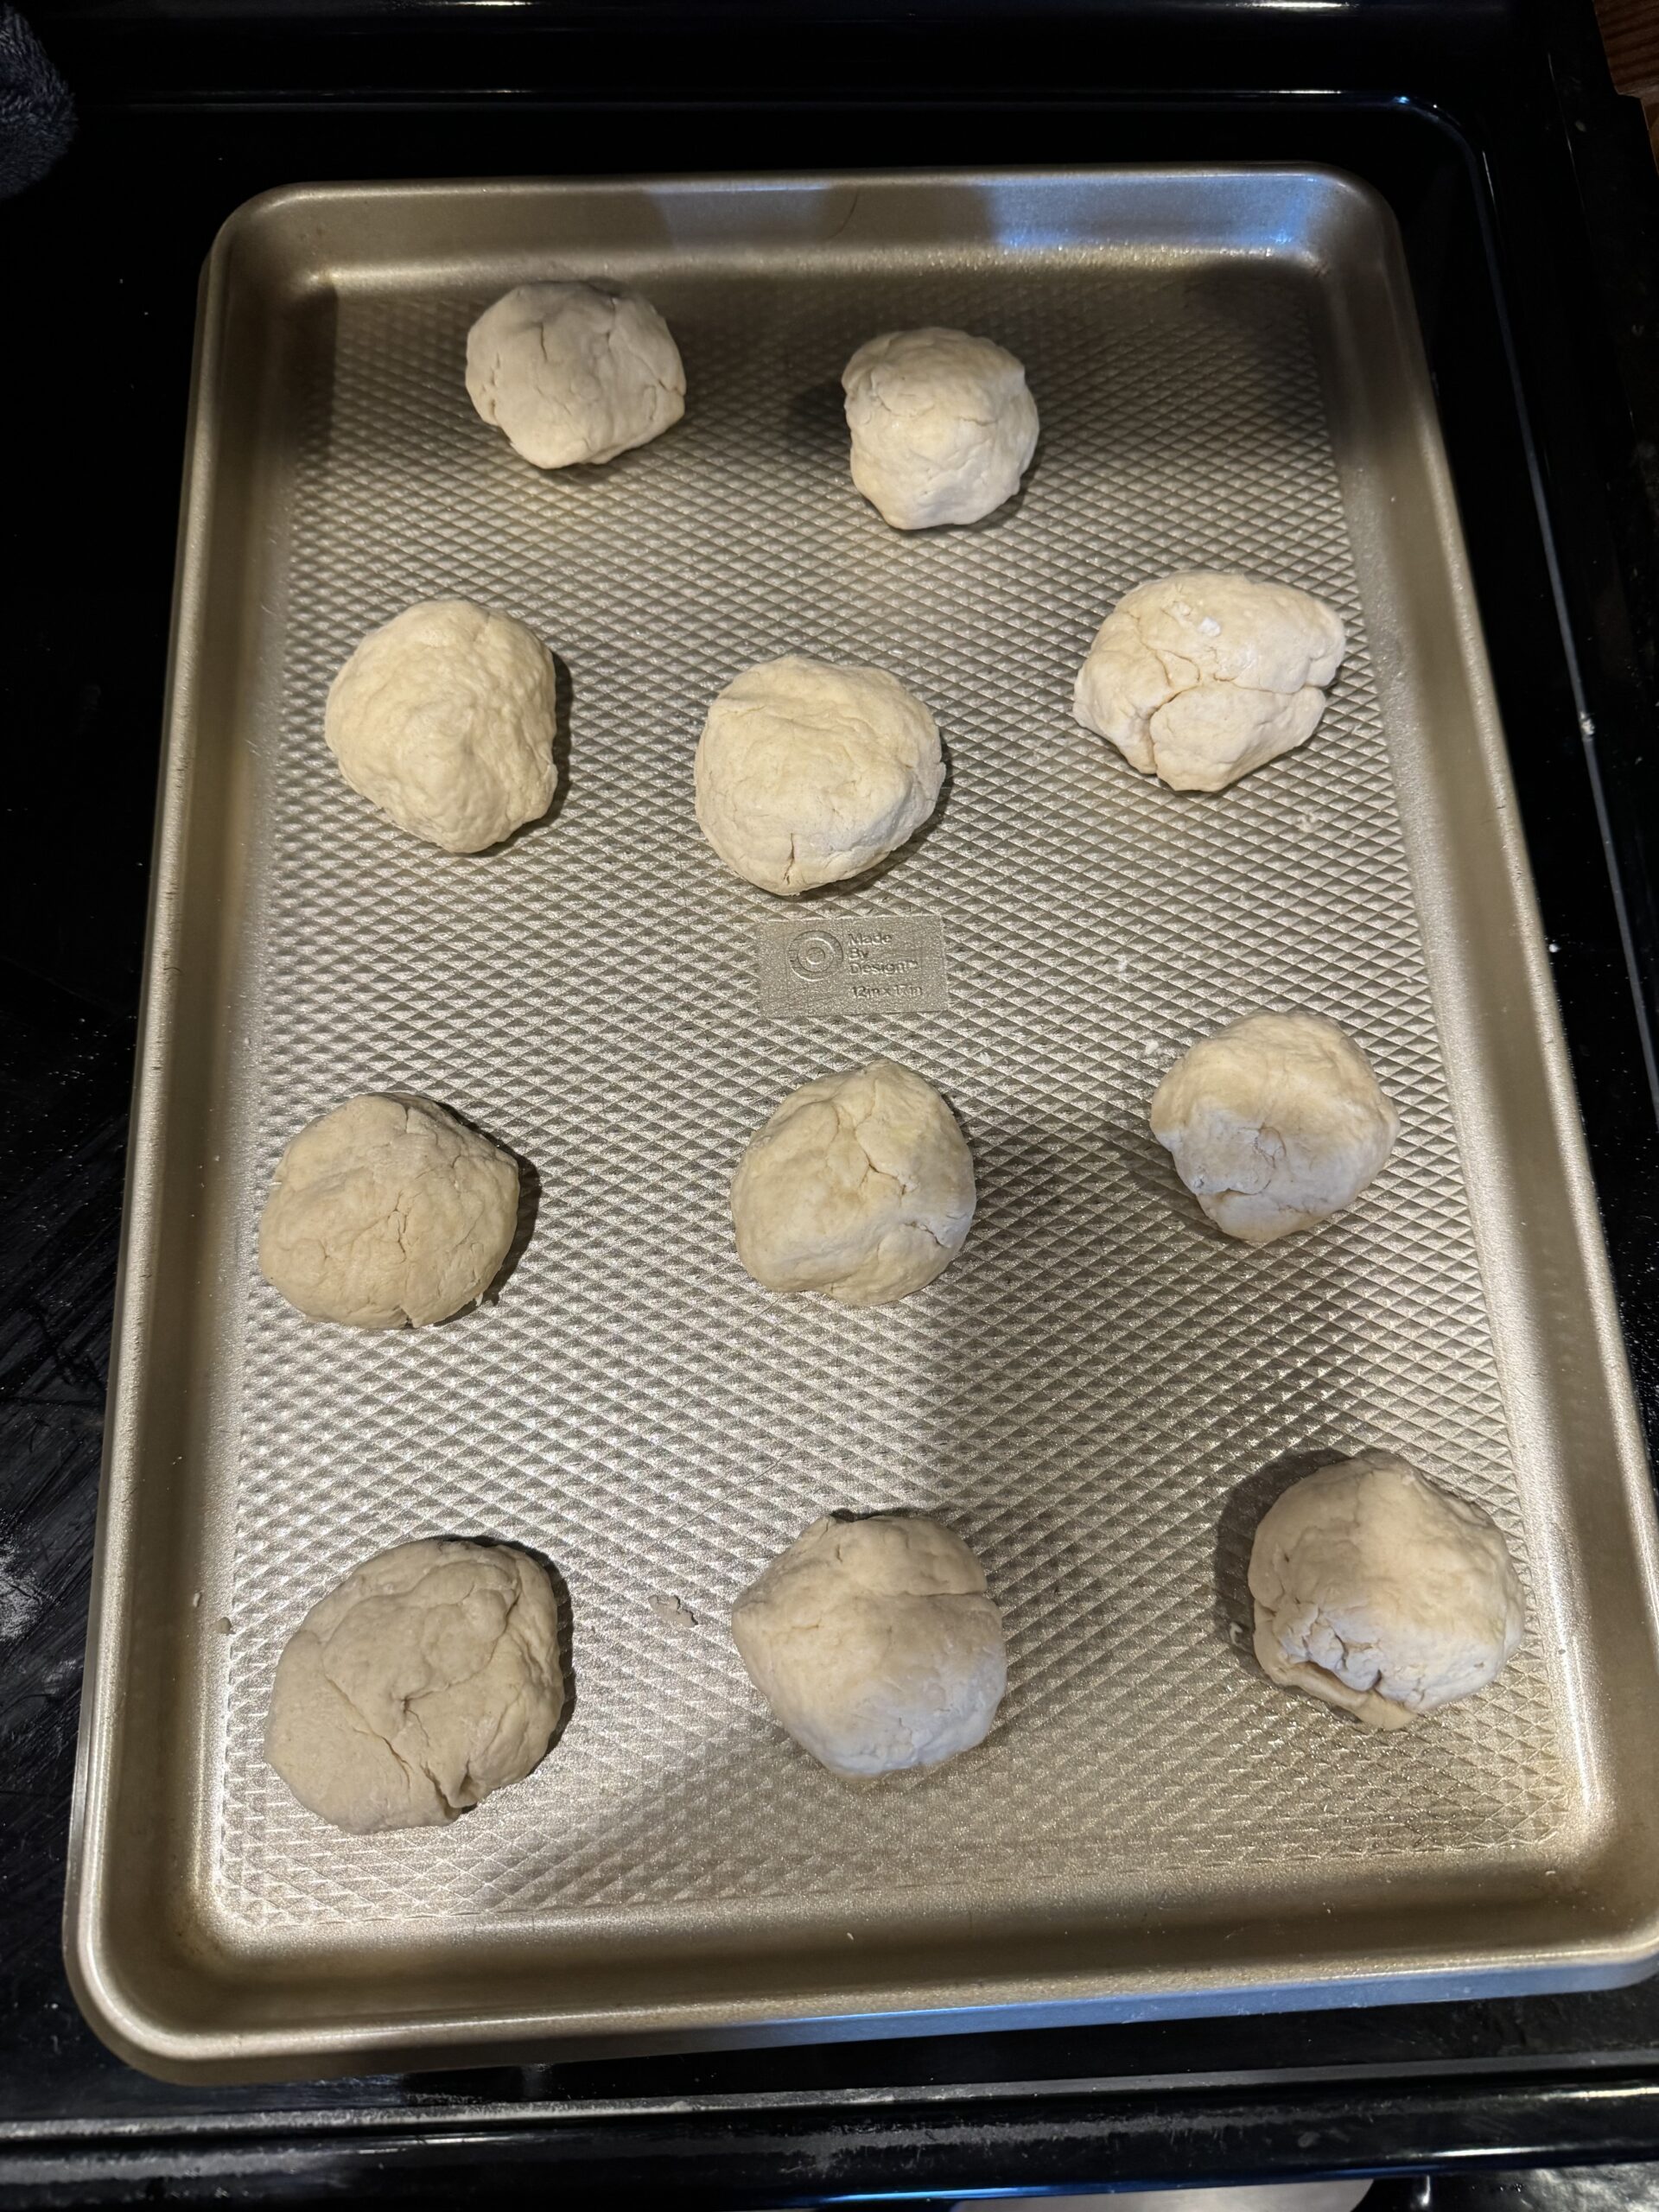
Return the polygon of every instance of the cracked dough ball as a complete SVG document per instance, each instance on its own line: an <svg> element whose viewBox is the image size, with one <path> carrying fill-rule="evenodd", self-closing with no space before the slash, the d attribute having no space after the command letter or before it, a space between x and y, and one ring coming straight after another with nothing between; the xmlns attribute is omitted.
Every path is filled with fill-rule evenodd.
<svg viewBox="0 0 1659 2212"><path fill-rule="evenodd" d="M893 1514L856 1520L823 1518L814 1523L744 1592L731 1616L733 1638L751 1678L789 1734L830 1771L848 1780L938 1765L982 1742L990 1730L1007 1684L1006 1651L1001 1618L973 1552L952 1533L925 1517Z"/></svg>
<svg viewBox="0 0 1659 2212"><path fill-rule="evenodd" d="M551 655L525 626L465 601L419 602L363 639L333 681L326 704L325 737L347 783L402 828L454 854L481 851L548 811L558 782L552 753L556 727L556 677Z"/></svg>
<svg viewBox="0 0 1659 2212"><path fill-rule="evenodd" d="M372 1557L315 1605L285 1645L276 1671L265 1732L264 1756L302 1804L336 1827L355 1834L448 1823L499 1789L524 1778L544 1756L564 1707L556 1597L547 1573L533 1557L505 1546L452 1539L406 1542Z"/></svg>
<svg viewBox="0 0 1659 2212"><path fill-rule="evenodd" d="M1300 589L1232 574L1192 571L1141 584L1122 598L1100 629L1076 681L1073 711L1079 722L1116 744L1134 767L1179 790L1220 791L1261 765L1304 743L1319 721L1346 643L1343 623L1328 605Z"/></svg>
<svg viewBox="0 0 1659 2212"><path fill-rule="evenodd" d="M624 289L571 280L520 285L499 300L473 325L467 338L466 383L472 401L482 420L500 429L518 454L542 469L607 462L625 450L645 444L678 421L683 413L685 378L678 349L660 313L639 294Z"/></svg>
<svg viewBox="0 0 1659 2212"><path fill-rule="evenodd" d="M834 664L800 656L789 656L753 667L730 683L712 702L696 750L694 772L696 817L709 843L729 868L765 890L786 897L859 874L904 844L933 813L944 772L938 728L929 710L892 677L879 669Z"/></svg>
<svg viewBox="0 0 1659 2212"><path fill-rule="evenodd" d="M1306 1014L1257 1014L1230 1025L1195 1044L1163 1078L1150 1104L1154 1135L1172 1153L1178 1173L1209 1217L1227 1234L1256 1246L1313 1225L1350 1205L1375 1177L1395 1141L1400 1117L1380 1089L1363 1052L1334 1022Z"/></svg>
<svg viewBox="0 0 1659 2212"><path fill-rule="evenodd" d="M854 483L893 527L907 530L973 523L991 512L1016 493L1039 435L1038 415L1020 362L994 341L957 330L931 327L884 334L858 348L842 374Z"/></svg>
<svg viewBox="0 0 1659 2212"><path fill-rule="evenodd" d="M309 1318L361 1327L420 1326L441 1321L481 1297L499 1272L514 1238L519 1197L518 1166L511 1156L431 1102L404 1093L359 1096L311 1121L290 1142L277 1166L260 1224L258 1255L262 1273L285 1298Z"/></svg>
<svg viewBox="0 0 1659 2212"><path fill-rule="evenodd" d="M1306 1477L1277 1500L1257 1527L1249 1572L1257 1659L1272 1681L1347 1711L1374 1729L1396 1730L1489 1684L1519 1647L1525 1626L1522 1592L1502 1535L1484 1510L1431 1482L1392 1453L1369 1452Z"/></svg>
<svg viewBox="0 0 1659 2212"><path fill-rule="evenodd" d="M769 1289L817 1292L849 1306L890 1303L930 1283L944 1271L966 1239L976 1202L972 1157L950 1109L932 1085L898 1064L880 1058L858 1070L817 1078L791 1093L752 1139L733 1178L731 1201L738 1254L747 1272Z"/></svg>

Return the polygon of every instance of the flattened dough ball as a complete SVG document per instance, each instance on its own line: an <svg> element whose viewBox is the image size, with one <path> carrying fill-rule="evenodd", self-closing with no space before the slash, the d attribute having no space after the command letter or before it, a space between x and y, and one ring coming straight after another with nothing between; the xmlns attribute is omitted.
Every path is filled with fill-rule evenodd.
<svg viewBox="0 0 1659 2212"><path fill-rule="evenodd" d="M301 1803L337 1827L356 1834L446 1824L499 1789L524 1778L544 1756L564 1707L556 1602L548 1574L535 1558L499 1544L431 1539L403 1544L372 1556L314 1606L284 1647L275 1675L264 1740L265 1757Z"/></svg>
<svg viewBox="0 0 1659 2212"><path fill-rule="evenodd" d="M1039 435L1039 417L1021 364L999 344L956 329L927 327L880 335L858 348L842 375L854 483L891 526L905 530L976 522L1013 497L1032 458Z"/></svg>
<svg viewBox="0 0 1659 2212"><path fill-rule="evenodd" d="M950 1108L931 1084L897 1063L877 1058L861 1069L817 1078L791 1093L752 1139L733 1178L731 1202L739 1257L755 1280L778 1291L817 1291L849 1306L890 1303L933 1281L962 1247L972 1220L976 1198L971 1155Z"/></svg>
<svg viewBox="0 0 1659 2212"><path fill-rule="evenodd" d="M1395 1141L1400 1117L1381 1090L1363 1054L1335 1023L1309 1014L1255 1014L1228 1026L1192 1046L1163 1078L1150 1104L1152 1132L1173 1155L1179 1175L1210 1218L1227 1234L1257 1246L1312 1226L1349 1206L1376 1174Z"/></svg>
<svg viewBox="0 0 1659 2212"><path fill-rule="evenodd" d="M1006 1649L1001 1618L973 1552L949 1529L920 1516L893 1515L856 1520L820 1518L772 1563L740 1598L730 1619L734 1640L751 1678L789 1734L830 1771L848 1780L938 1765L980 1743L989 1732L1007 1684Z"/></svg>
<svg viewBox="0 0 1659 2212"><path fill-rule="evenodd" d="M928 709L885 671L791 655L750 668L725 688L711 704L695 756L696 812L707 839L728 866L763 889L786 897L859 874L906 842L934 811L944 775L938 730Z"/></svg>
<svg viewBox="0 0 1659 2212"><path fill-rule="evenodd" d="M287 1300L310 1318L360 1327L421 1326L442 1320L480 1298L498 1273L513 1241L519 1198L519 1174L515 1160L436 1104L411 1094L361 1095L311 1121L289 1143L276 1168L260 1225L258 1255L262 1272Z"/></svg>
<svg viewBox="0 0 1659 2212"><path fill-rule="evenodd" d="M474 322L467 339L467 389L480 417L502 430L517 453L542 469L607 462L625 450L646 443L682 418L686 382L679 351L661 314L641 295L622 288L571 280L520 285L500 298Z"/></svg>
<svg viewBox="0 0 1659 2212"><path fill-rule="evenodd" d="M1102 626L1076 680L1073 710L1077 720L1118 747L1132 766L1179 790L1218 791L1262 764L1304 743L1321 720L1327 690L1346 651L1344 626L1329 605L1294 588L1228 573L1186 572L1145 583L1125 594Z"/></svg>
<svg viewBox="0 0 1659 2212"><path fill-rule="evenodd" d="M1500 1531L1480 1507L1436 1485L1392 1453L1370 1451L1306 1477L1274 1502L1257 1528L1249 1570L1257 1658L1271 1681L1346 1711L1373 1729L1396 1730L1489 1684L1519 1647L1524 1630L1524 1605L1519 1580Z"/></svg>
<svg viewBox="0 0 1659 2212"><path fill-rule="evenodd" d="M524 625L461 600L419 602L363 639L333 681L325 711L325 737L346 781L402 828L452 853L480 852L547 812L558 781L553 759L556 699L554 663L545 645Z"/></svg>

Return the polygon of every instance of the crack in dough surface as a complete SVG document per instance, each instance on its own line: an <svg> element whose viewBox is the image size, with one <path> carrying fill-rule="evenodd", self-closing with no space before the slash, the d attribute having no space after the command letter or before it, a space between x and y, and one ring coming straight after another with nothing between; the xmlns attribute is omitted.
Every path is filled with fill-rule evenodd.
<svg viewBox="0 0 1659 2212"><path fill-rule="evenodd" d="M362 1094L312 1121L290 1141L276 1171L260 1224L258 1254L261 1270L277 1290L308 1318L363 1328L420 1326L443 1320L481 1297L499 1272L514 1238L519 1199L519 1172L513 1158L440 1107L410 1093Z"/></svg>
<svg viewBox="0 0 1659 2212"><path fill-rule="evenodd" d="M934 1767L980 1743L989 1732L1007 1684L1007 1662L1001 1620L978 1561L963 1540L933 1521L911 1515L880 1515L857 1520L823 1518L813 1524L744 1592L732 1612L731 1630L746 1669L782 1726L813 1758L845 1780L864 1780L905 1769Z"/></svg>
<svg viewBox="0 0 1659 2212"><path fill-rule="evenodd" d="M1120 600L1100 628L1075 682L1073 712L1079 722L1114 743L1135 768L1182 791L1216 791L1306 741L1324 715L1325 695L1347 648L1344 625L1325 602L1289 586L1222 572L1184 572L1141 584Z"/></svg>
<svg viewBox="0 0 1659 2212"><path fill-rule="evenodd" d="M1012 498L1032 460L1039 435L1039 416L1019 359L990 340L951 328L927 327L878 335L855 352L842 374L854 483L891 526L906 531L976 522Z"/></svg>
<svg viewBox="0 0 1659 2212"><path fill-rule="evenodd" d="M750 1141L733 1179L731 1202L739 1256L751 1274L772 1290L821 1292L842 1304L864 1306L892 1302L935 1281L961 1249L971 1224L976 1199L971 1154L949 1107L931 1084L894 1062L879 1058L859 1069L817 1078L789 1095Z"/></svg>
<svg viewBox="0 0 1659 2212"><path fill-rule="evenodd" d="M324 735L346 782L403 829L451 853L480 852L548 812L558 785L553 752L556 725L556 679L552 657L540 639L521 623L464 600L418 602L363 639L332 682L325 710Z"/></svg>
<svg viewBox="0 0 1659 2212"><path fill-rule="evenodd" d="M556 1596L545 1569L531 1555L499 1545L440 1538L403 1544L367 1560L314 1606L283 1649L273 1681L264 1755L300 1802L334 1826L355 1834L447 1824L493 1792L526 1777L545 1754L564 1707Z"/></svg>
<svg viewBox="0 0 1659 2212"><path fill-rule="evenodd" d="M664 320L643 296L622 287L563 280L521 285L495 302L471 327L467 344L466 387L481 419L501 429L517 453L542 469L605 462L659 435L683 416L686 385L680 353Z"/></svg>
<svg viewBox="0 0 1659 2212"><path fill-rule="evenodd" d="M1285 1492L1263 1516L1254 1541L1248 1575L1255 1613L1254 1650L1269 1680L1351 1713L1369 1727L1394 1731L1487 1686L1517 1649L1525 1630L1521 1585L1500 1531L1481 1508L1430 1481L1393 1453L1373 1450L1310 1475Z"/></svg>
<svg viewBox="0 0 1659 2212"><path fill-rule="evenodd" d="M934 812L944 773L938 727L927 708L887 671L791 655L753 667L733 680L712 702L696 750L694 768L696 811L707 840L730 868L765 890L786 897L859 874L906 842Z"/></svg>
<svg viewBox="0 0 1659 2212"><path fill-rule="evenodd" d="M1255 1245L1308 1229L1351 1205L1377 1173L1395 1141L1400 1121L1359 1047L1333 1022L1306 1013L1255 1014L1196 1043L1166 1074L1150 1103L1152 1132L1171 1154L1180 1179L1210 1218L1228 1235Z"/></svg>

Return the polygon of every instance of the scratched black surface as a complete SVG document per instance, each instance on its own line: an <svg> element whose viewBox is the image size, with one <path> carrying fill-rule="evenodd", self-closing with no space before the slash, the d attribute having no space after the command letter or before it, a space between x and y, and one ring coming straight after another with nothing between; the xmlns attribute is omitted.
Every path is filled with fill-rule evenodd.
<svg viewBox="0 0 1659 2212"><path fill-rule="evenodd" d="M227 92L211 37L168 48L151 11L84 6L36 12L69 67L84 106L74 153L41 188L0 209L0 266L33 343L0 346L3 527L12 558L0 651L0 2196L22 2202L514 2200L557 2170L574 2190L649 2185L662 2200L733 2203L817 2200L833 2188L1073 2184L1488 2157L1640 2158L1659 2149L1659 1984L1590 1997L1020 2034L237 2090L177 2089L124 2067L77 2015L62 1974L60 1922L196 273L216 225L242 198L305 175L471 174L640 166L633 140L599 113L549 115L527 99L445 107L434 84L416 105L370 111L272 100L294 53L238 65L265 78ZM858 141L858 159L1019 160L1274 156L1341 161L1376 176L1407 226L1638 1374L1659 1376L1659 1147L1525 458L1502 404L1493 404L1497 330L1467 208L1471 166L1421 116L1390 114L1386 102L1168 105L1149 120L1102 95L1033 118L973 102ZM1525 250L1511 303L1533 405L1549 426L1541 460L1642 959L1649 890L1642 842L1659 819L1645 804L1651 747L1650 513L1636 488L1654 450L1586 350L1601 320L1645 313L1573 242L1591 187L1564 150L1576 103L1606 128L1606 95L1586 69L1583 10L1547 10L1556 51L1526 74L1481 151L1499 187L1497 227ZM655 136L652 166L826 166L850 159L844 123L818 111L692 118ZM542 82L511 48L494 53L486 82ZM1622 214L1635 173L1599 148ZM1274 81L1342 81L1330 58ZM363 75L371 31L337 49ZM1552 244L1558 266L1539 283L1527 263ZM1480 78L1448 35L1440 59ZM509 2106L520 2120L484 2122L482 2108Z"/></svg>

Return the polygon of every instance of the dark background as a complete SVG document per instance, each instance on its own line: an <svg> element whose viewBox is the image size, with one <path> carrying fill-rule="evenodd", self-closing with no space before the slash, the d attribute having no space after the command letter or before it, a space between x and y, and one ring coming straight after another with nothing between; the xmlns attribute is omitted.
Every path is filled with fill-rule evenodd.
<svg viewBox="0 0 1659 2212"><path fill-rule="evenodd" d="M256 2089L185 2090L147 2081L105 2052L79 2020L62 1976L59 1928L197 278L218 224L251 193L301 179L1234 159L1326 160L1370 177L1401 217L1470 545L1632 1356L1650 1430L1659 1417L1659 1128L1648 1011L1658 1004L1659 607L1659 191L1635 107L1612 96L1586 0L1333 0L1314 10L1240 0L1096 0L1036 8L976 0L481 6L465 0L351 7L91 0L30 11L80 111L74 147L47 180L0 207L5 599L0 602L0 2200L22 2205L135 2201L524 2201L562 2183L570 2201L777 2205L870 2189L924 2192L1436 2165L1433 2185L1389 2183L1395 2203L1488 2202L1470 2165L1659 2158L1659 1984L1575 1997L962 2037ZM1659 2186L1628 2170L1563 2183L1575 2201L1659 2202Z"/></svg>

